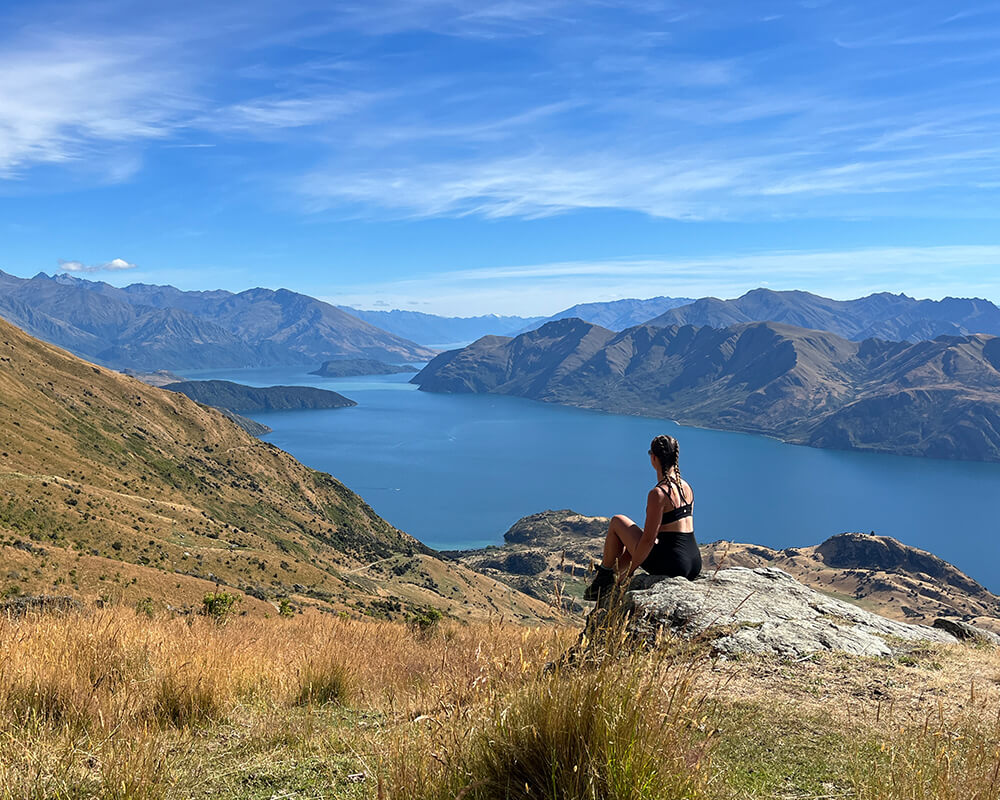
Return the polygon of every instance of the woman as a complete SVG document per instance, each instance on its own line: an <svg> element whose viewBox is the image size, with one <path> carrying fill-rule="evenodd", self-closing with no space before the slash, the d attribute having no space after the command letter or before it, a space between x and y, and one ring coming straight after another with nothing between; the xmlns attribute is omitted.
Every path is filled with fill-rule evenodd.
<svg viewBox="0 0 1000 800"><path fill-rule="evenodd" d="M693 493L691 487L681 476L678 464L679 448L677 441L672 436L661 435L654 438L648 451L651 464L660 479L648 495L645 522L641 528L627 516L617 515L610 520L602 561L591 584L584 593L584 600L597 600L614 585L618 575L629 577L639 565L652 575L682 576L692 580L701 572L702 560L694 535L693 518Z"/></svg>

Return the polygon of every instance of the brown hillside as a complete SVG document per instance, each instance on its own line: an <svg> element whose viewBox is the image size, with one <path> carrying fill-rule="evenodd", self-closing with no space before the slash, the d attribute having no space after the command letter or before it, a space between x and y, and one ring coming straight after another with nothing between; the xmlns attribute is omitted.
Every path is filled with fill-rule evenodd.
<svg viewBox="0 0 1000 800"><path fill-rule="evenodd" d="M444 563L418 541L389 525L356 495L331 476L307 468L280 449L252 437L216 411L118 373L89 364L0 320L0 586L6 594L45 592L136 601L150 595L156 604L194 604L217 582L249 594L241 608L268 611L277 597L288 596L295 603L384 615L399 614L429 604L463 618L499 613L531 619L548 613L544 605L457 565Z"/></svg>

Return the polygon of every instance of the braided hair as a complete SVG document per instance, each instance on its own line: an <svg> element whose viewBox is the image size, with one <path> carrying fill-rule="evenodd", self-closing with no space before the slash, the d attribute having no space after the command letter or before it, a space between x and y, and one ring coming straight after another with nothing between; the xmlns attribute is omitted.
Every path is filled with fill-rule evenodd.
<svg viewBox="0 0 1000 800"><path fill-rule="evenodd" d="M666 483L669 496L671 486L676 486L679 500L685 502L685 495L681 481L681 474L679 466L679 444L674 437L667 435L658 435L651 441L650 452L657 457L661 467L662 478L657 485Z"/></svg>

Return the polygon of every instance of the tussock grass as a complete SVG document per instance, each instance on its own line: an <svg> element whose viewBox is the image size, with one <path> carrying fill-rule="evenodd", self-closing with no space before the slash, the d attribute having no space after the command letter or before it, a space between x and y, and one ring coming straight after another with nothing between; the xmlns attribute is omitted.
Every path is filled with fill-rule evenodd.
<svg viewBox="0 0 1000 800"><path fill-rule="evenodd" d="M717 663L700 648L669 641L643 651L612 632L593 657L571 666L561 658L577 633L569 630L530 629L499 622L462 626L442 621L431 637L407 624L303 614L287 619L233 618L223 627L204 617L145 616L122 607L0 622L0 798L103 798L149 800L212 796L252 800L286 797L356 800L517 800L615 800L851 797L860 800L1000 800L1000 654L962 646L933 649L934 670L904 662L825 656L799 663L753 658Z"/></svg>
<svg viewBox="0 0 1000 800"><path fill-rule="evenodd" d="M347 703L352 696L354 687L351 674L341 655L327 651L307 660L301 668L299 678L299 692L295 703L299 705L321 705L331 703Z"/></svg>
<svg viewBox="0 0 1000 800"><path fill-rule="evenodd" d="M391 764L389 797L428 800L462 797L471 800L527 800L531 798L561 798L639 800L704 797L710 738L698 732L697 713L702 701L697 698L686 674L671 674L662 663L651 663L645 658L634 656L626 658L604 658L599 666L534 675L514 692L495 698L484 722L459 721L441 726L436 742L417 739L410 752L396 754Z"/></svg>

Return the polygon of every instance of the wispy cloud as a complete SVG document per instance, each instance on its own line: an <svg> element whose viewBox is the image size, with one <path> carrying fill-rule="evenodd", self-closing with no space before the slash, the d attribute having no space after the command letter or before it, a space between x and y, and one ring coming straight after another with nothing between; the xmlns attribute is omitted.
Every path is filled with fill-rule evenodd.
<svg viewBox="0 0 1000 800"><path fill-rule="evenodd" d="M688 2L603 0L382 0L374 5L353 2L285 4L254 0L239 9L188 7L190 15L155 17L141 34L108 22L117 0L109 0L104 14L94 11L69 34L45 33L42 26L11 27L0 53L0 179L23 178L38 164L101 170L107 182L134 180L149 162L143 144L154 142L178 160L208 146L235 173L262 188L255 197L284 199L284 209L346 217L386 218L547 216L582 209L617 209L682 220L875 215L892 202L891 213L925 215L945 193L986 192L1000 180L1000 112L992 101L999 84L976 63L994 57L1000 26L978 8L951 7L947 15L922 4L867 12L832 3L779 1L763 13L740 3L700 6ZM977 202L977 215L996 213L996 203Z"/></svg>
<svg viewBox="0 0 1000 800"><path fill-rule="evenodd" d="M189 104L177 75L163 65L149 62L146 55L163 44L140 36L105 38L61 35L47 36L38 34L19 39L14 46L0 50L0 178L17 176L18 170L39 163L69 163L92 157L98 143L119 146L124 143L166 137Z"/></svg>
<svg viewBox="0 0 1000 800"><path fill-rule="evenodd" d="M80 273L113 272L137 269L137 265L120 258L115 258L107 262L97 264L87 265L80 261L59 259L58 263L59 269L65 272Z"/></svg>
<svg viewBox="0 0 1000 800"><path fill-rule="evenodd" d="M216 132L260 135L273 130L301 128L334 122L372 105L376 97L362 92L347 92L339 96L312 96L304 98L259 98L218 108L209 114L192 120L192 126Z"/></svg>

